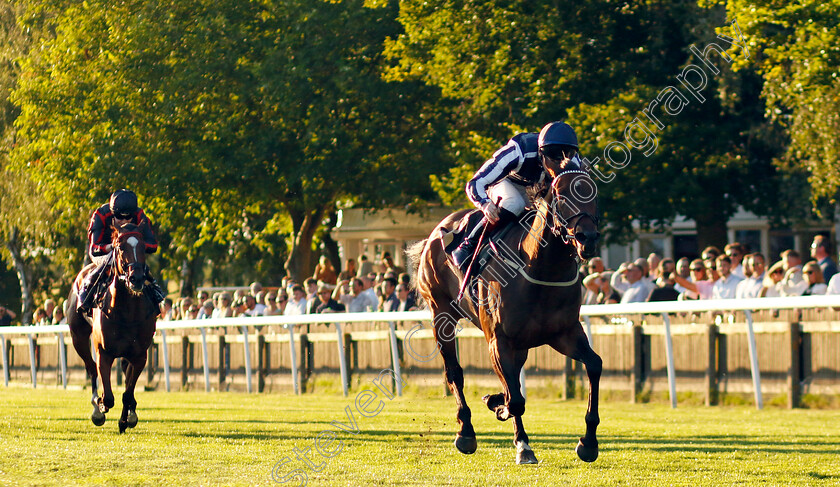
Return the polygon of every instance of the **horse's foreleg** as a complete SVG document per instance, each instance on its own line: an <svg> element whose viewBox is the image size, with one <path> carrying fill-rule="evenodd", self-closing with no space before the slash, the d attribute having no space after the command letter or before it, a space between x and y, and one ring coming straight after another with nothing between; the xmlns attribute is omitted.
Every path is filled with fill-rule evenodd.
<svg viewBox="0 0 840 487"><path fill-rule="evenodd" d="M500 395L485 396L485 401L488 406L495 411L497 418L503 421L514 417L514 445L517 451L516 464L536 464L538 460L529 445L529 439L524 427L522 419L525 409L525 399L521 392L520 373L528 355L528 350L514 350L507 341L497 337L490 345L490 355L493 366L504 388L504 403L500 404Z"/></svg>
<svg viewBox="0 0 840 487"><path fill-rule="evenodd" d="M145 366L146 362L146 355L145 353L133 358L133 360L124 362L125 380L125 391L122 397L123 403L123 407L118 425L120 433L124 432L126 428L131 428L135 427L138 421L136 410L137 403L135 399L134 392L137 381Z"/></svg>
<svg viewBox="0 0 840 487"><path fill-rule="evenodd" d="M557 340L549 345L573 359L583 362L587 373L590 389L588 406L585 418L586 426L586 435L580 438L576 451L580 459L587 462L592 462L598 458L598 446L596 431L600 421L598 412L599 392L599 385L602 368L602 359L591 347L585 334L582 333L572 340L566 339Z"/></svg>
<svg viewBox="0 0 840 487"><path fill-rule="evenodd" d="M90 340L90 327L85 328L77 326L76 328L82 328L80 332L71 328L71 336L74 348L84 363L87 375L91 381L92 389L91 403L93 406L93 411L91 417L92 422L97 426L101 426L105 421L105 415L99 409L98 374L98 369L97 364L93 357Z"/></svg>
<svg viewBox="0 0 840 487"><path fill-rule="evenodd" d="M435 335L439 350L444 362L447 385L456 399L457 409L457 418L459 429L454 444L459 451L465 454L473 454L477 448L476 435L471 420L471 411L467 404L463 391L464 383L463 370L458 361L456 347L454 329L444 329L448 324L440 324L436 322Z"/></svg>
<svg viewBox="0 0 840 487"><path fill-rule="evenodd" d="M115 358L103 350L101 346L100 346L97 351L99 357L98 364L98 371L99 379L103 389L103 395L99 402L99 408L102 413L106 413L113 407L115 402L110 379L112 363Z"/></svg>

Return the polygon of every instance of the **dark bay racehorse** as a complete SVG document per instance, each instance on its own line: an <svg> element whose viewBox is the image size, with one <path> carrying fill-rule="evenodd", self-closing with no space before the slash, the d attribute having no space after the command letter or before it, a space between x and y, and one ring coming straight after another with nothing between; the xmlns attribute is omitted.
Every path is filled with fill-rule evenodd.
<svg viewBox="0 0 840 487"><path fill-rule="evenodd" d="M111 274L111 281L101 307L94 309L93 318L77 313L78 290L83 278L93 269L94 264L89 265L82 270L75 280L68 300L69 304L67 315L74 347L84 362L92 384L92 403L94 407L91 420L97 427L105 423L105 413L114 406L115 401L110 382L111 369L114 358L123 357L122 368L125 378L125 391L122 396L123 408L118 424L120 433L137 425L136 404L134 390L138 379L146 363L147 351L152 342L156 327L156 311L151 301L143 292L146 274L145 259L145 246L142 233L136 225L127 224L119 228L114 227L112 234L113 252ZM97 361L92 360L91 343L98 357ZM98 380L103 388L103 396L99 397Z"/></svg>
<svg viewBox="0 0 840 487"><path fill-rule="evenodd" d="M538 197L531 218L521 220L497 245L504 259L492 258L478 278L474 299L466 295L457 303L461 275L444 253L443 236L455 229L468 210L457 212L447 217L434 229L429 238L408 250L409 257L419 261L417 288L431 308L437 344L444 361L446 381L456 399L459 430L454 443L458 450L469 455L477 449L476 435L471 422L471 412L465 400L463 371L458 361L454 337L457 333L459 317L465 318L483 330L488 343L491 363L503 386L503 392L483 397L485 404L501 420L514 419L514 442L517 452L517 463L537 463L522 422L526 402L520 390L520 372L527 358L529 349L547 344L559 352L585 364L590 386L589 402L585 418L586 432L575 449L579 457L589 463L598 457L596 430L599 423L598 396L602 360L591 348L579 320L582 293L578 275L579 259L587 259L596 255L599 236L595 185L587 172L577 170L562 172L557 168L546 166L552 181L544 199Z"/></svg>

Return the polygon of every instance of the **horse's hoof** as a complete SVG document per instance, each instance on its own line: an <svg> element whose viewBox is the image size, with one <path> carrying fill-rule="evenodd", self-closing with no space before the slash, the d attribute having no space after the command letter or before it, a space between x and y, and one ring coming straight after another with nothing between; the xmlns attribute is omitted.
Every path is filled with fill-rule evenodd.
<svg viewBox="0 0 840 487"><path fill-rule="evenodd" d="M102 426L106 420L106 415L97 408L93 412L91 416L91 420L95 426Z"/></svg>
<svg viewBox="0 0 840 487"><path fill-rule="evenodd" d="M477 448L477 441L475 437L464 437L460 435L456 435L456 438L454 442L455 447L463 454L471 454L475 452Z"/></svg>
<svg viewBox="0 0 840 487"><path fill-rule="evenodd" d="M498 407L504 405L504 395L501 393L494 394L488 394L482 397L482 400L491 411L495 411Z"/></svg>
<svg viewBox="0 0 840 487"><path fill-rule="evenodd" d="M506 421L512 417L507 406L500 406L495 409L496 418L500 421Z"/></svg>
<svg viewBox="0 0 840 487"><path fill-rule="evenodd" d="M124 421L120 420L119 422L118 420L119 433L122 434L124 433L127 428L127 423Z"/></svg>
<svg viewBox="0 0 840 487"><path fill-rule="evenodd" d="M589 462L593 462L597 459L598 455L598 449L597 444L593 447L588 447L584 445L582 441L580 441L577 446L575 450L577 454L582 461Z"/></svg>
<svg viewBox="0 0 840 487"><path fill-rule="evenodd" d="M128 428L133 428L137 425L138 421L138 418L135 411L130 411L127 416L127 417L126 421Z"/></svg>
<svg viewBox="0 0 840 487"><path fill-rule="evenodd" d="M538 461L533 451L529 449L525 449L527 450L522 450L517 452L516 461L517 464L537 464Z"/></svg>

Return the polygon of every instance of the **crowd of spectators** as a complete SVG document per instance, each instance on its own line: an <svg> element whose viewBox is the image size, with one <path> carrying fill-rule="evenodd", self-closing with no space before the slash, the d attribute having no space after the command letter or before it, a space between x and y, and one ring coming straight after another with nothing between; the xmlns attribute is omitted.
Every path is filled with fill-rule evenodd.
<svg viewBox="0 0 840 487"><path fill-rule="evenodd" d="M189 297L182 298L175 302L168 298L163 302L164 309L160 319L169 320L256 316L296 315L343 312L400 311L416 310L416 295L410 286L410 277L400 268L395 265L391 256L387 252L382 255L379 271L363 254L358 260L348 259L345 268L337 272L327 257L321 257L313 275L299 283L289 277L285 277L278 288L264 289L260 283L254 282L247 289L238 289L233 292L217 292L211 296L205 291L199 291L195 298Z"/></svg>
<svg viewBox="0 0 840 487"><path fill-rule="evenodd" d="M782 252L778 261L769 266L761 253L749 253L744 246L736 242L726 245L723 251L713 246L705 248L698 259L681 258L677 261L653 253L646 257L623 263L614 271L605 269L602 260L596 257L588 262L587 267L583 270L584 304L594 304L706 299L731 299L840 294L840 276L837 265L833 262L829 239L817 234L810 247L811 260L805 261L797 251L790 249Z"/></svg>

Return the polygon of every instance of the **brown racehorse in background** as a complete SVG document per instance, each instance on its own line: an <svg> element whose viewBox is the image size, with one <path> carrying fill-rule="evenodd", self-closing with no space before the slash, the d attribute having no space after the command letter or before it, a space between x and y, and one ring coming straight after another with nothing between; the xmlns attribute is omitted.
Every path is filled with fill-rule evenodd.
<svg viewBox="0 0 840 487"><path fill-rule="evenodd" d="M463 391L464 381L462 368L458 362L455 338L463 317L482 329L488 343L492 365L503 386L503 392L483 397L485 403L501 421L514 418L514 442L517 452L517 463L537 463L522 422L526 402L520 390L520 372L531 348L547 344L562 354L584 363L590 384L589 402L585 418L586 432L575 449L579 457L589 463L598 457L596 430L599 423L598 396L602 359L592 350L579 320L582 293L578 271L580 260L596 256L599 237L595 185L587 172L578 170L562 172L557 168L546 166L548 173L553 179L544 199L536 199L536 211L522 220L495 245L508 250L499 253L508 256L503 259L494 258L485 266L477 280L476 290L457 302L462 277L444 251L443 236L453 231L468 211L462 210L447 217L434 229L429 238L408 249L409 256L416 264L418 259L417 286L419 292L431 308L437 345L444 361L446 380L457 402L459 430L454 444L461 453L470 454L477 449L477 440Z"/></svg>
<svg viewBox="0 0 840 487"><path fill-rule="evenodd" d="M97 427L105 423L105 415L114 405L115 401L110 382L111 368L115 358L122 357L122 369L125 376L125 391L122 396L123 408L118 424L120 433L137 425L136 404L134 390L138 379L146 364L147 351L152 343L156 327L156 315L155 304L143 293L146 273L145 258L145 245L140 228L132 223L113 228L112 235L113 254L112 258L111 281L101 307L94 309L92 318L77 313L78 289L85 276L94 268L94 264L87 265L75 279L69 298L67 316L74 347L84 362L92 384L92 403L94 407L91 420ZM91 344L98 357L97 362L92 359ZM98 380L103 388L103 395L99 397Z"/></svg>

